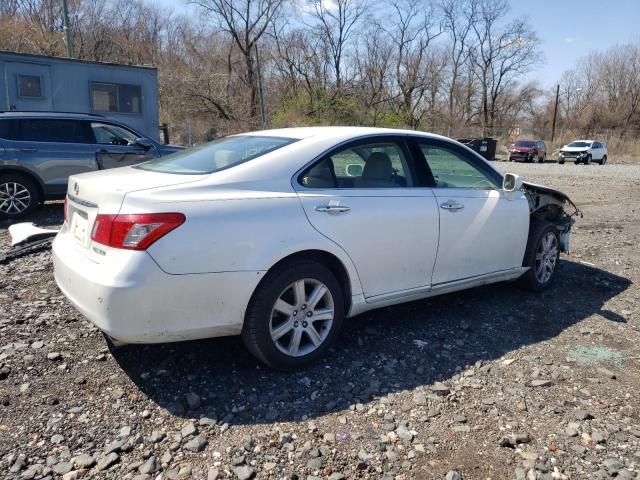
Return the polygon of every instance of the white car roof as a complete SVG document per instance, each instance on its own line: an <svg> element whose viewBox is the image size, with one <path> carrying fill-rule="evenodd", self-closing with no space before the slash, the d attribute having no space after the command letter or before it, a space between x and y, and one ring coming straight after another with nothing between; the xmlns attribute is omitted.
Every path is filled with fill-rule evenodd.
<svg viewBox="0 0 640 480"><path fill-rule="evenodd" d="M298 139L306 139L310 138L323 139L335 138L337 136L353 135L355 137L360 136L380 134L408 134L436 138L441 138L451 141L451 139L434 134L412 130L402 129L367 127L337 126L318 126L316 127L301 127L274 129L251 132L246 132L239 135L266 136L270 136L291 138Z"/></svg>

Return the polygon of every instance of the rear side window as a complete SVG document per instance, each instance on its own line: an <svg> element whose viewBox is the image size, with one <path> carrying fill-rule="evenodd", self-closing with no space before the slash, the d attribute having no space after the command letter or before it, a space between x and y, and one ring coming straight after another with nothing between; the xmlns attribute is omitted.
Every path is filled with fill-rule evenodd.
<svg viewBox="0 0 640 480"><path fill-rule="evenodd" d="M76 120L54 119L24 119L18 121L18 131L16 136L16 140L42 142L71 143L93 143L88 127L87 122Z"/></svg>
<svg viewBox="0 0 640 480"><path fill-rule="evenodd" d="M0 138L7 139L11 139L11 125L12 121L8 120L0 120Z"/></svg>
<svg viewBox="0 0 640 480"><path fill-rule="evenodd" d="M210 174L240 164L267 154L292 143L297 140L291 138L260 136L241 135L227 137L207 143L201 146L185 150L140 164L134 168L158 172L180 174Z"/></svg>

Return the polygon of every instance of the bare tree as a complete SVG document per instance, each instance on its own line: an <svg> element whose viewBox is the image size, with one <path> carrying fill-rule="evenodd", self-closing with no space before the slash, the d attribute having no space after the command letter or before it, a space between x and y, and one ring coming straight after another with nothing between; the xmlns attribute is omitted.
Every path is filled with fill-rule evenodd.
<svg viewBox="0 0 640 480"><path fill-rule="evenodd" d="M212 15L218 26L224 31L230 34L245 60L245 81L250 90L249 108L251 117L255 117L257 113L258 99L258 90L256 66L254 60L254 52L256 45L280 10L285 0L194 0L192 3L200 6Z"/></svg>
<svg viewBox="0 0 640 480"><path fill-rule="evenodd" d="M484 135L493 135L496 118L499 114L498 108L500 98L518 77L527 72L541 58L538 51L539 39L526 18L518 18L505 25L503 24L509 8L506 0L470 0L472 7L467 10L467 15L471 15L475 43L469 46L469 53L476 75L480 82L482 103L482 122Z"/></svg>
<svg viewBox="0 0 640 480"><path fill-rule="evenodd" d="M331 58L336 89L341 89L343 80L343 65L345 54L359 21L367 12L367 4L365 0L336 0L329 2L325 0L310 0L311 15L315 21L314 28L319 39L325 43Z"/></svg>

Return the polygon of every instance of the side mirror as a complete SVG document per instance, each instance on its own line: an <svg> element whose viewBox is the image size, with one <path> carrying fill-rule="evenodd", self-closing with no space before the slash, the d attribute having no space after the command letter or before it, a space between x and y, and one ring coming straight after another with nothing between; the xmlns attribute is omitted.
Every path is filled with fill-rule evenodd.
<svg viewBox="0 0 640 480"><path fill-rule="evenodd" d="M507 192L513 192L519 190L522 186L523 182L521 177L519 175L511 173L506 173L503 179L503 190Z"/></svg>
<svg viewBox="0 0 640 480"><path fill-rule="evenodd" d="M135 143L135 144L141 147L145 150L149 150L153 145L150 140L142 137L138 138L136 138Z"/></svg>
<svg viewBox="0 0 640 480"><path fill-rule="evenodd" d="M363 171L363 166L360 164L348 164L346 167L346 172L348 176L355 177L359 177L362 175Z"/></svg>

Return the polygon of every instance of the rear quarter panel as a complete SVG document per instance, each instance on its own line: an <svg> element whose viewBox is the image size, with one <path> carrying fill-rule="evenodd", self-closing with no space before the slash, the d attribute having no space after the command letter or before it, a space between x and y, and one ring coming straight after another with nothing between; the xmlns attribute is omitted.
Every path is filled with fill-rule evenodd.
<svg viewBox="0 0 640 480"><path fill-rule="evenodd" d="M184 224L152 245L147 251L162 269L169 274L186 274L249 271L266 271L283 258L303 250L321 250L333 254L344 264L351 281L351 292L355 295L362 291L356 270L348 255L335 243L318 233L310 224L295 193L252 192L241 198L232 198L198 201L171 202L153 209L157 211L175 211L184 213L188 219ZM132 198L127 198L120 213L139 210Z"/></svg>

